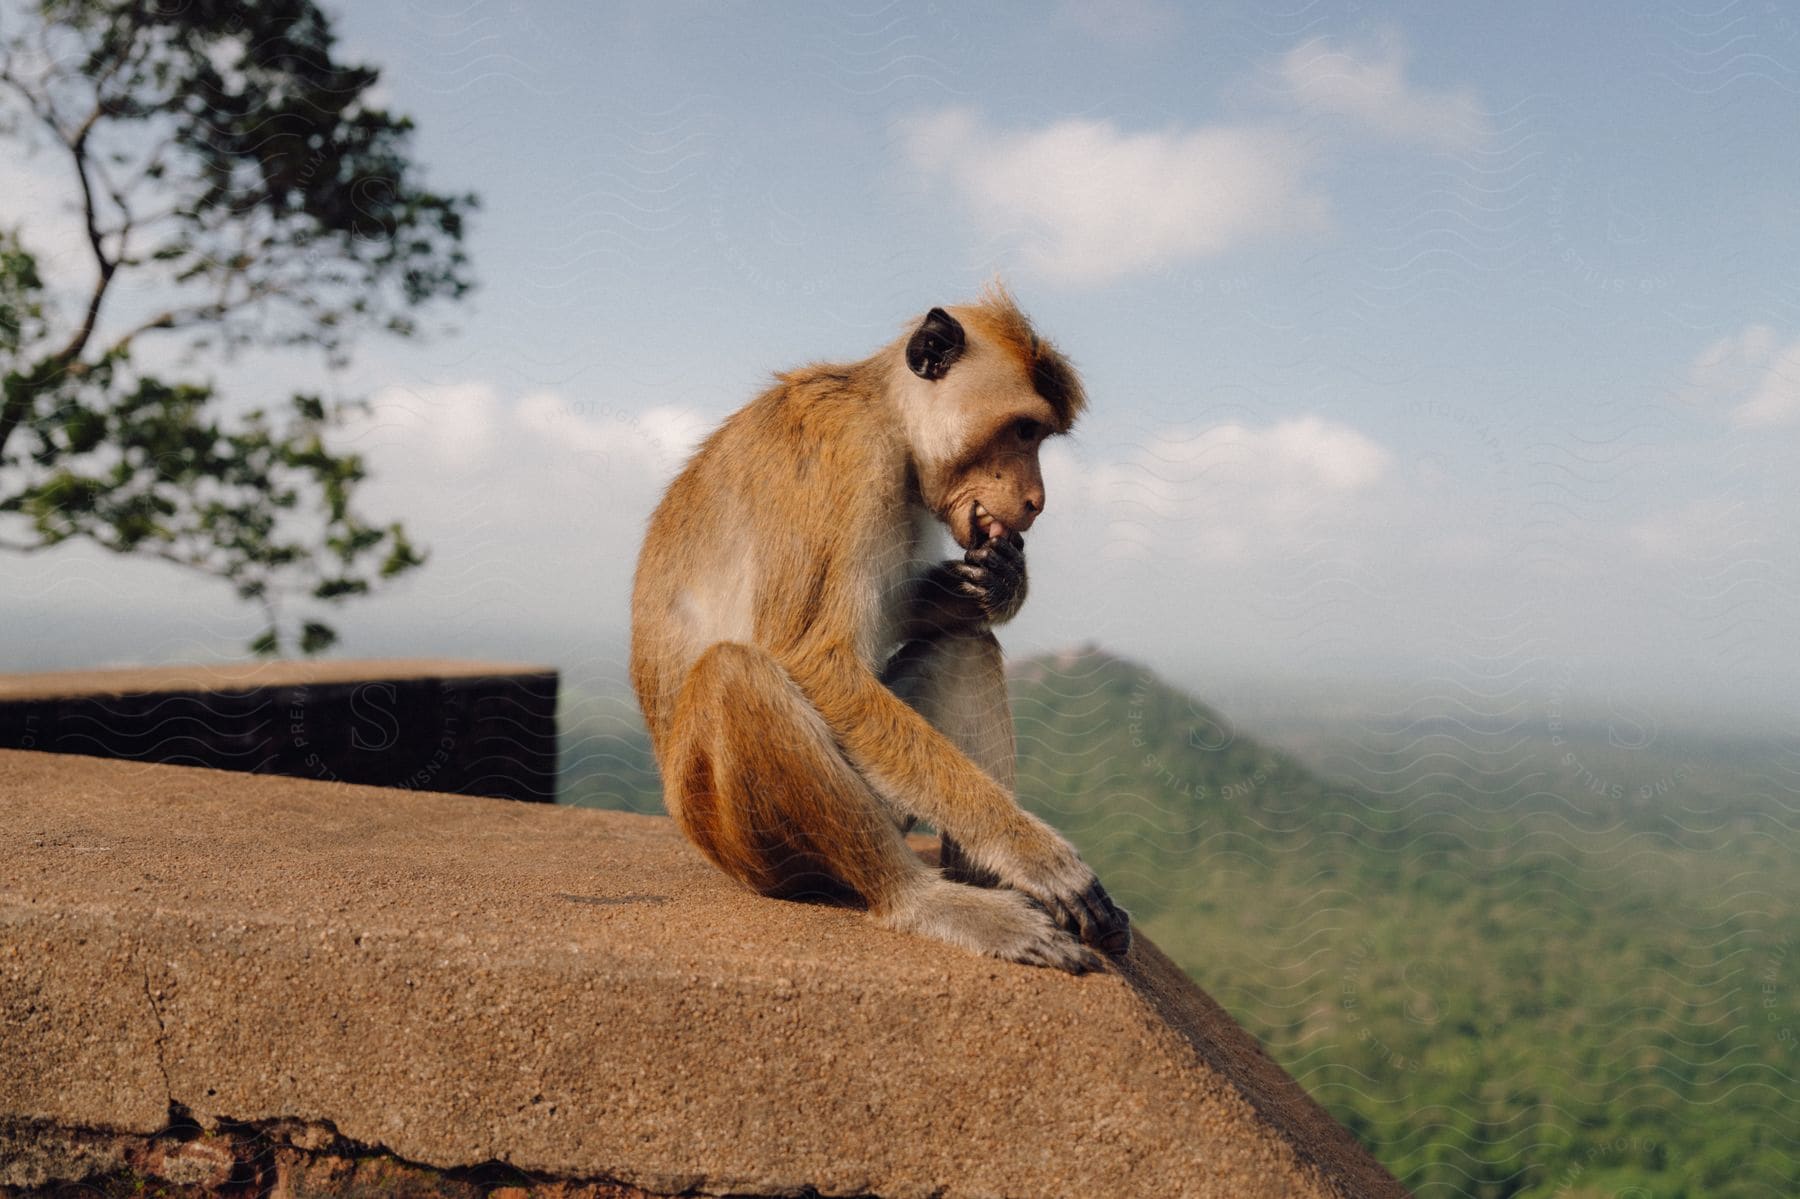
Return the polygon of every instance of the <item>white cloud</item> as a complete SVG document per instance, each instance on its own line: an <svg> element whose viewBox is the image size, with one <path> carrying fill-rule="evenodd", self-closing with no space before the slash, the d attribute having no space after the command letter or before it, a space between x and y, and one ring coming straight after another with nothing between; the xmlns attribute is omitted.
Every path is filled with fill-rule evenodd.
<svg viewBox="0 0 1800 1199"><path fill-rule="evenodd" d="M1278 465L1290 474L1298 474L1325 490L1337 493L1359 491L1379 480L1389 467L1390 457L1386 450L1355 429L1311 416L1279 422L1260 435L1262 459ZM1244 430L1242 438L1254 446L1259 438L1252 430Z"/></svg>
<svg viewBox="0 0 1800 1199"><path fill-rule="evenodd" d="M1321 37L1299 44L1281 58L1276 70L1281 83L1303 109L1347 118L1382 136L1444 150L1466 149L1480 142L1489 133L1489 122L1475 93L1469 88L1431 89L1407 81L1408 53L1398 39L1388 38L1383 46L1341 46Z"/></svg>
<svg viewBox="0 0 1800 1199"><path fill-rule="evenodd" d="M1309 158L1298 140L1273 127L1219 125L1132 134L1102 120L1067 119L1036 130L992 129L968 109L952 109L903 124L904 149L917 169L950 185L988 235L1019 239L1029 262L1050 276L1072 282L1102 282L1172 260L1214 255L1273 233L1322 227L1327 213L1326 199L1305 178Z"/></svg>
<svg viewBox="0 0 1800 1199"><path fill-rule="evenodd" d="M1701 352L1690 369L1684 396L1689 402L1707 405L1729 405L1729 420L1738 428L1763 428L1793 423L1800 415L1800 337L1784 341L1769 325L1753 325L1737 334L1718 339Z"/></svg>
<svg viewBox="0 0 1800 1199"><path fill-rule="evenodd" d="M601 456L651 474L672 475L715 424L692 409L663 406L635 412L623 408L569 400L555 392L537 391L508 404L493 385L480 380L413 388L388 386L371 397L371 416L357 424L355 436L391 445L406 444L412 454L436 468L454 471L546 463L551 460Z"/></svg>
<svg viewBox="0 0 1800 1199"><path fill-rule="evenodd" d="M639 455L648 468L673 474L715 424L692 409L660 406L637 413L610 407L598 408L573 404L555 393L539 392L523 397L517 405L517 424L555 446L578 453L613 454L626 446L630 454Z"/></svg>
<svg viewBox="0 0 1800 1199"><path fill-rule="evenodd" d="M440 468L461 469L482 465L494 448L496 430L501 420L501 405L494 387L483 382L466 382L421 388L386 387L370 398L371 417L355 426L358 441L368 438L390 444L405 442L415 456L424 457Z"/></svg>
<svg viewBox="0 0 1800 1199"><path fill-rule="evenodd" d="M379 390L371 399L371 412L346 431L339 444L365 455L371 475L361 502L367 512L402 515L415 539L432 550L429 584L409 587L396 602L417 622L529 622L533 628L566 628L596 619L614 627L628 609L631 574L645 522L668 481L713 422L690 409L658 408L640 411L540 391L513 400L485 380Z"/></svg>
<svg viewBox="0 0 1800 1199"><path fill-rule="evenodd" d="M1382 137L1439 150L1470 149L1489 135L1489 121L1472 89L1423 87L1406 78L1407 53L1395 38L1377 46L1339 46L1320 38L1300 43L1269 66L1276 86L1300 110L1266 121L1129 131L1108 120L1067 118L1038 128L998 129L967 108L953 108L905 121L899 126L906 158L926 179L946 185L960 199L985 235L1016 246L1027 263L1053 278L1072 283L1100 283L1169 263L1217 255L1273 235L1321 230L1328 223L1329 199L1315 178L1326 148L1303 121L1316 112L1343 118Z"/></svg>
<svg viewBox="0 0 1800 1199"><path fill-rule="evenodd" d="M1259 425L1231 422L1194 429L1164 430L1128 456L1084 470L1055 457L1045 464L1053 492L1067 485L1115 528L1110 542L1126 550L1171 546L1202 560L1278 559L1294 547L1372 524L1372 506L1380 502L1379 487L1389 476L1394 461L1390 451L1352 427L1312 415Z"/></svg>

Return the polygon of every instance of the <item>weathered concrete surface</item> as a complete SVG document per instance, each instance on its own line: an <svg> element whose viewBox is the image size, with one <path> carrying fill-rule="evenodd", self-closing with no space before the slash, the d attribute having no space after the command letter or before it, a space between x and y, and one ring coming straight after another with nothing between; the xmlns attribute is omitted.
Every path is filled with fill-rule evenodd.
<svg viewBox="0 0 1800 1199"><path fill-rule="evenodd" d="M526 800L553 801L556 793L556 672L547 668L519 664L420 660L349 660L162 667L0 675L0 748L27 749Z"/></svg>
<svg viewBox="0 0 1800 1199"><path fill-rule="evenodd" d="M199 1120L329 1122L342 1137L443 1169L499 1161L535 1177L618 1180L652 1191L922 1195L1223 1196L1399 1195L1402 1189L1156 949L1141 939L1122 972L1079 978L988 961L874 927L858 912L762 899L738 889L689 849L665 819L92 759L0 751L0 1118L71 1128L155 1132L177 1102Z"/></svg>

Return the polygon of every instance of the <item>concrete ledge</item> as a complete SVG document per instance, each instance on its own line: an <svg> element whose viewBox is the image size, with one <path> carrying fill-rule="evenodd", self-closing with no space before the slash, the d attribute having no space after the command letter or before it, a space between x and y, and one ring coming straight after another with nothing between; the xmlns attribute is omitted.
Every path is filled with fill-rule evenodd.
<svg viewBox="0 0 1800 1199"><path fill-rule="evenodd" d="M225 666L186 666L0 675L0 748L27 749L526 800L554 801L556 790L556 672L521 664L416 660L248 662Z"/></svg>
<svg viewBox="0 0 1800 1199"><path fill-rule="evenodd" d="M438 1171L503 1166L528 1180L611 1180L654 1192L938 1196L1394 1196L1404 1191L1215 1005L1142 938L1120 972L1079 978L990 962L871 926L859 912L762 899L738 889L691 851L665 819L33 753L0 751L0 1120L24 1129L156 1135L175 1112L205 1128L306 1126Z"/></svg>

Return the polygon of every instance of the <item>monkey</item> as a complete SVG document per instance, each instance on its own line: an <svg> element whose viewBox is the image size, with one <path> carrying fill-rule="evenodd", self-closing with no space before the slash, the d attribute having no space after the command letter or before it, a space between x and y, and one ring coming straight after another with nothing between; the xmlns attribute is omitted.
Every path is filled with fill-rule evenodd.
<svg viewBox="0 0 1800 1199"><path fill-rule="evenodd" d="M880 924L1009 961L1080 973L1100 967L1095 947L1118 957L1130 948L1129 920L1067 840L1016 802L1015 746L1001 650L993 629L1016 615L1028 591L1023 536L1046 506L1038 449L1048 437L1067 433L1087 404L1078 374L996 283L971 304L934 308L865 360L788 370L705 439L664 493L648 524L632 587L630 672L663 781L665 805L681 832L721 871L765 896L858 903ZM903 834L923 820L942 835L938 868L911 851ZM944 529L962 556L932 560Z"/></svg>

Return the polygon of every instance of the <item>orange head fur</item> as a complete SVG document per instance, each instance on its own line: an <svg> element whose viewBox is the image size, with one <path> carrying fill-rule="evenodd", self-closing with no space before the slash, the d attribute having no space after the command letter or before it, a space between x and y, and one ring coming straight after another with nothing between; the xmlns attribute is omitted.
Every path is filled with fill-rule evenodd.
<svg viewBox="0 0 1800 1199"><path fill-rule="evenodd" d="M1067 360L1036 332L1003 287L990 286L975 303L933 310L897 348L893 378L923 503L946 525L960 546L973 549L989 538L1027 530L1046 504L1038 453L1045 437L1068 432L1087 402L1080 380Z"/></svg>

